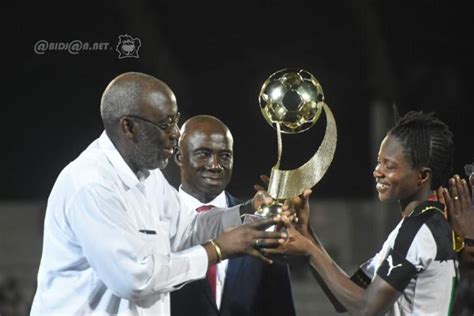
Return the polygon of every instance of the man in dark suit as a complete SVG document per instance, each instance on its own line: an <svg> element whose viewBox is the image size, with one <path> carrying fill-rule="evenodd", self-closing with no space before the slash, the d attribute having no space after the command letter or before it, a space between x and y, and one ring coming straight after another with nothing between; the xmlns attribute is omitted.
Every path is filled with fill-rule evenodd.
<svg viewBox="0 0 474 316"><path fill-rule="evenodd" d="M203 316L211 315L230 316L258 316L275 315L288 316L295 315L288 265L280 263L267 264L258 259L247 256L224 261L209 269L207 278L188 284L179 290L171 293L171 315L176 316L198 315ZM241 203L225 190L232 176L233 156L233 139L230 131L226 125L214 116L201 115L191 118L183 124L179 141L179 148L174 159L180 168L181 184L179 191L180 200L184 207L192 211L204 211L213 207L227 207Z"/></svg>

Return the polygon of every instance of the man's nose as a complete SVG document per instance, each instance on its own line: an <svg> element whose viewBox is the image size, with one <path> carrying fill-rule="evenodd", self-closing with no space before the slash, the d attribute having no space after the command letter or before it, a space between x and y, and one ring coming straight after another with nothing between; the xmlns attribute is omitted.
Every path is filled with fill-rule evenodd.
<svg viewBox="0 0 474 316"><path fill-rule="evenodd" d="M218 155L211 155L210 160L209 158L209 163L208 165L210 170L219 171L223 170L223 168L220 162Z"/></svg>
<svg viewBox="0 0 474 316"><path fill-rule="evenodd" d="M179 139L180 135L180 131L177 124L174 124L169 134L169 139L175 141Z"/></svg>

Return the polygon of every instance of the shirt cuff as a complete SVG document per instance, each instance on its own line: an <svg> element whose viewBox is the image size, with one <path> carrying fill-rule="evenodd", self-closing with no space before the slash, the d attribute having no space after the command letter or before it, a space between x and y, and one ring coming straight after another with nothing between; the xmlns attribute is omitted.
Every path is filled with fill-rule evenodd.
<svg viewBox="0 0 474 316"><path fill-rule="evenodd" d="M181 256L186 257L189 263L189 269L187 273L190 279L190 280L175 286L174 285L174 290L178 290L188 283L199 279L203 279L206 275L208 268L208 258L207 253L204 247L199 245L194 247L189 248L178 253Z"/></svg>

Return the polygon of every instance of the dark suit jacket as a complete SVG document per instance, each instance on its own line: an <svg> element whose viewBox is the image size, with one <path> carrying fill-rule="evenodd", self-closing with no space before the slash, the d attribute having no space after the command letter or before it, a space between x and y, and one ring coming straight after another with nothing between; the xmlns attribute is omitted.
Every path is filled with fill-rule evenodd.
<svg viewBox="0 0 474 316"><path fill-rule="evenodd" d="M171 293L171 316L187 316L191 315L202 316L281 316L291 316L295 315L288 264L274 262L271 266L254 257L246 256L229 259L220 310L218 310L208 282L206 278L188 284L179 290ZM229 206L240 204L238 200L226 192L227 201Z"/></svg>

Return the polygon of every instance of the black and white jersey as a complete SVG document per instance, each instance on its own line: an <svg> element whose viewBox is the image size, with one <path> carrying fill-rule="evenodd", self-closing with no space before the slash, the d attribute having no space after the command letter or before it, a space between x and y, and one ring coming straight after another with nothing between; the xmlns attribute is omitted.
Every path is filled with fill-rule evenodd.
<svg viewBox="0 0 474 316"><path fill-rule="evenodd" d="M379 253L360 267L365 274L372 281L376 274L387 282L402 294L386 315L449 315L457 281L457 266L456 255L452 246L452 228L443 216L445 215L432 207L443 210L444 206L440 203L431 201L425 201L415 208L411 215L403 219L390 234Z"/></svg>

